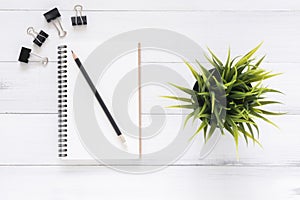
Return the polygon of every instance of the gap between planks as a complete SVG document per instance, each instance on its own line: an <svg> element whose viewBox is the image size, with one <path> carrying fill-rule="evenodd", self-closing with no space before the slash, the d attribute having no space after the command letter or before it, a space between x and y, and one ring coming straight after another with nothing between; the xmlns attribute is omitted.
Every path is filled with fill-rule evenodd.
<svg viewBox="0 0 300 200"><path fill-rule="evenodd" d="M0 111L0 115L58 115L58 113L54 112L23 112L7 112L1 113ZM189 114L183 113L184 114L178 113L164 113L166 114L158 113L141 113L142 115L147 116L161 116L159 115L166 116L178 116L187 115ZM300 116L300 113L287 113L289 114L285 114L284 116Z"/></svg>
<svg viewBox="0 0 300 200"><path fill-rule="evenodd" d="M296 13L300 12L300 10L298 9L246 9L233 10L229 9L220 10L206 9L161 9L163 10L155 9L85 9L84 12L158 12L162 13L169 12L201 12L206 13L204 12L215 13L253 13L251 12L258 13L267 13L265 12L272 13L285 13L289 12ZM50 9L26 9L21 8L17 9L11 8L2 8L1 7L0 12L40 12L47 11ZM72 9L59 9L60 11L65 12L74 12L74 10Z"/></svg>
<svg viewBox="0 0 300 200"><path fill-rule="evenodd" d="M117 165L115 164L110 166L134 166L132 167L139 166L155 166L176 167L200 167L198 168L205 167L225 167L232 168L230 167L247 168L295 168L299 168L300 171L300 163L290 164L250 164L246 163L248 164L179 164L159 165ZM3 167L105 167L109 168L110 167L106 165L102 164L0 164L0 168Z"/></svg>

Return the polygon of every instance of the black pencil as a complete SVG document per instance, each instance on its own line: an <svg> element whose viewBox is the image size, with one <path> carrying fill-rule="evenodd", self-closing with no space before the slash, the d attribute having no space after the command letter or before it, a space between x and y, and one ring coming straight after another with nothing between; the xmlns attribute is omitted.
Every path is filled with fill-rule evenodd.
<svg viewBox="0 0 300 200"><path fill-rule="evenodd" d="M98 102L105 113L115 131L117 135L120 139L122 143L126 143L126 141L120 130L117 125L109 111L105 104L96 88L93 83L83 66L81 62L74 52L72 50L72 55L76 63L83 75L95 96L98 101Z"/></svg>

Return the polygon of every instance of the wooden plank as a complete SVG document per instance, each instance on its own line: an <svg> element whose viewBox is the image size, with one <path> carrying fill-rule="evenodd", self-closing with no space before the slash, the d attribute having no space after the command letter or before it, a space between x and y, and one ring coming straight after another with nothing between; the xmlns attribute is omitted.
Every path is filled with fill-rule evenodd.
<svg viewBox="0 0 300 200"><path fill-rule="evenodd" d="M298 1L288 0L279 0L275 1L267 0L260 1L258 0L254 0L250 2L242 2L235 0L229 0L225 2L216 0L210 1L198 0L200 1L190 0L186 1L174 0L169 0L161 1L157 0L147 1L129 0L125 2L116 0L106 1L102 0L98 1L87 0L82 3L85 9L94 10L251 10L255 9L260 10L265 10L284 9L295 10L300 8ZM3 0L1 8L4 9L39 9L46 10L51 8L57 6L62 9L72 10L74 5L79 3L77 1L73 0L65 2L65 1L54 0L50 2L45 0L42 0L37 3L37 2L33 0L29 0L25 2L14 0L11 1L7 0Z"/></svg>
<svg viewBox="0 0 300 200"><path fill-rule="evenodd" d="M58 150L57 149L58 132L57 115L0 115L1 121L1 126L0 131L2 139L0 147L1 151L1 163L12 164L22 163L41 164L57 163L57 158L56 160Z"/></svg>
<svg viewBox="0 0 300 200"><path fill-rule="evenodd" d="M146 71L151 72L151 67L159 66L166 67L161 69L161 71L156 69L156 74L166 74L160 80L152 74L143 73L143 78L147 84L144 85L143 89L143 113L147 114L151 113L151 109L156 106L161 106L163 110L156 111L155 114L161 114L165 113L172 114L189 113L188 109L181 110L181 109L166 108L171 105L184 104L186 103L163 98L160 96L178 96L190 98L190 96L169 85L170 82L185 87L192 88L195 83L195 79L187 67L182 63L147 63L142 65L145 72ZM298 79L298 75L300 71L296 64L274 63L266 63L261 66L272 73L283 73L283 74L263 82L263 85L283 92L285 94L279 94L275 93L266 95L269 99L277 100L284 104L276 104L264 107L267 109L278 112L287 112L290 114L300 114L300 108L297 100L300 98L300 94L296 92L297 87L300 83ZM103 81L99 82L98 86L108 99L112 99L114 94L118 91L118 87L115 87L115 90L108 89L105 85L110 84L111 86L115 85L110 82L118 82L119 77L114 77L114 74L117 74L116 70L113 70L102 76ZM133 94L128 105L129 105L130 111L136 109L137 101L137 94ZM187 82L187 84L176 78L171 77L173 73L166 71L165 68L176 71L177 75ZM122 66L126 66L126 63L122 64L119 64L114 67L119 70ZM212 67L209 64L206 63L202 64L208 68ZM197 65L193 64L196 70L198 69ZM152 79L159 80L155 82L151 82Z"/></svg>
<svg viewBox="0 0 300 200"><path fill-rule="evenodd" d="M300 19L300 13L296 12L199 12L91 12L87 13L89 16L89 25L85 28L73 28L70 23L70 17L75 14L70 11L62 12L62 20L64 27L69 33L66 39L59 39L56 31L53 25L46 23L41 11L6 11L0 13L0 18L7 18L11 19L3 22L3 27L9 27L3 31L0 40L3 49L7 52L0 55L0 61L17 61L18 56L21 46L32 47L32 38L26 34L26 29L30 26L34 26L37 30L42 29L51 35L42 48L34 48L34 51L50 58L50 60L56 60L56 48L57 44L68 42L72 43L88 41L93 43L88 49L93 49L93 48L114 36L124 32L147 27L159 28L171 30L187 36L204 48L207 46L214 50L217 55L224 55L230 45L234 55L243 54L248 51L262 41L264 41L264 45L259 53L264 54L268 54L266 62L289 63L300 62L297 52L300 45L300 29L295 25ZM168 62L181 61L181 58L174 59L160 55L155 57L150 58L144 57L144 61L155 62L170 61ZM6 38L14 38L12 41Z"/></svg>
<svg viewBox="0 0 300 200"><path fill-rule="evenodd" d="M299 120L299 115L286 115L288 116L274 117L270 117L271 121L275 122L280 128L278 129L263 121L258 120L257 122L260 129L260 133L259 140L263 147L263 149L257 145L254 145L250 140L248 147L243 137L239 137L239 153L240 159L238 162L236 155L235 143L233 137L228 132L223 136L221 136L220 140L209 156L202 160L198 159L195 163L202 165L267 165L299 165L300 145L299 135L297 131L295 131ZM195 161L198 157L195 150L191 150L180 162L181 162L185 159ZM201 139L203 134L199 134L200 143L198 140L198 145L202 143ZM194 146L191 148L195 148L195 144Z"/></svg>
<svg viewBox="0 0 300 200"><path fill-rule="evenodd" d="M45 68L36 64L24 65L20 65L16 63L0 63L1 72L0 77L0 113L57 113L57 83L56 79L57 73L57 63L50 63ZM290 112L288 114L300 114L300 108L298 103L299 95L298 91L299 80L298 75L300 71L298 64L282 63L265 63L264 67L277 73L282 71L284 74L274 78L265 82L265 85L268 85L285 93L285 95L276 94L270 95L270 99L275 99L284 103L282 105L276 105L267 107L271 110L276 111ZM152 106L161 106L166 113L173 114L187 113L189 110L169 109L165 107L178 103L175 101L161 98L160 96L167 95L172 95L176 90L167 84L172 80L167 77L159 84L150 83L143 88L144 93L142 101L144 105L143 110L143 114L150 114ZM123 76L135 66L135 61L127 59L111 66L112 70L105 73L97 85L99 89L104 96L108 106L112 109L112 100L114 92L118 90L117 84ZM153 64L164 66L175 71L192 87L194 83L194 79L189 71L183 63L155 63ZM137 113L137 94L133 93L128 102L129 109L133 113ZM148 69L152 67L153 63L143 63L143 67ZM144 73L142 78L151 80L150 75ZM155 111L155 114L162 114L161 112ZM180 82L174 82L175 84L182 85ZM105 87L108 83L111 87Z"/></svg>
<svg viewBox="0 0 300 200"><path fill-rule="evenodd" d="M0 107L1 113L12 112L37 113L35 112L52 113L57 113L57 82L56 78L57 74L57 67L55 63L49 63L47 67L40 66L35 63L28 65L20 65L16 63L0 63L1 68L0 81Z"/></svg>
<svg viewBox="0 0 300 200"><path fill-rule="evenodd" d="M276 200L289 199L299 199L299 180L300 172L298 168L275 167L277 168L264 167L171 167L155 173L133 176L131 174L121 173L102 167L1 167L0 173L1 177L0 183L1 191L1 197L5 199L20 199L24 197L34 200L42 198L46 200L59 199L105 199L117 199L130 197L130 199L172 199L177 200L185 198L191 200L202 198L210 200L227 199L237 200L270 199ZM118 187L116 192L115 187L117 182Z"/></svg>
<svg viewBox="0 0 300 200"><path fill-rule="evenodd" d="M297 131L297 126L300 119L300 115L288 115L283 117L270 118L280 127L280 130L264 123L259 122L260 129L260 140L264 148L264 150L257 146L254 146L250 143L248 148L242 138L239 150L240 158L240 162L237 162L235 154L235 147L233 139L229 134L223 136L217 146L209 157L203 160L199 160L200 151L203 144L203 138L201 134L195 140L191 147L179 161L177 164L188 165L241 165L245 166L252 165L299 165L300 143L299 135ZM86 164L78 160L72 163L62 162L57 158L57 119L56 115L51 114L46 115L42 114L38 115L0 115L1 122L0 127L1 138L0 145L0 165L57 165L80 164ZM176 127L178 128L181 122L181 116L172 115L166 117L167 125L163 128L164 132L174 132ZM144 116L143 121L156 120L155 117Z"/></svg>

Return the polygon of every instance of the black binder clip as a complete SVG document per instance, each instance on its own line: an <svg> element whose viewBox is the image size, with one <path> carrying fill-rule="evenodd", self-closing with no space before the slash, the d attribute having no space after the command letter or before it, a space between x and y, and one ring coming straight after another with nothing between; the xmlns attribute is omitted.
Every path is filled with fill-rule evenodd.
<svg viewBox="0 0 300 200"><path fill-rule="evenodd" d="M83 8L81 5L76 5L75 4L74 9L76 13L76 16L71 17L72 26L85 25L87 25L87 16L82 16L82 12Z"/></svg>
<svg viewBox="0 0 300 200"><path fill-rule="evenodd" d="M48 62L48 58L46 57L42 57L36 54L31 52L31 49L24 47L22 47L19 57L18 61L25 63L28 63L29 62L29 58L32 54L33 55L39 58L41 63L44 65L46 65Z"/></svg>
<svg viewBox="0 0 300 200"><path fill-rule="evenodd" d="M55 8L45 13L44 16L46 19L48 23L52 22L57 30L59 35L59 37L63 37L66 36L67 32L65 31L64 30L58 18L61 17L61 16L57 8Z"/></svg>
<svg viewBox="0 0 300 200"><path fill-rule="evenodd" d="M42 30L38 33L35 31L33 27L29 27L27 30L27 34L33 36L34 40L33 39L33 43L40 47L42 46L42 45L48 37L49 35Z"/></svg>

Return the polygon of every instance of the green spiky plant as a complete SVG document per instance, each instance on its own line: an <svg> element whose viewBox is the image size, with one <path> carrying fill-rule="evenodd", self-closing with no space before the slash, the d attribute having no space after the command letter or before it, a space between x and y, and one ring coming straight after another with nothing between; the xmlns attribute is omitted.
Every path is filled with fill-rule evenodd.
<svg viewBox="0 0 300 200"><path fill-rule="evenodd" d="M249 139L261 146L258 140L259 136L259 128L254 119L261 119L277 127L274 123L267 119L264 115L280 115L284 113L279 113L267 111L260 107L271 104L279 104L280 102L270 100L266 100L265 94L270 93L281 93L280 91L263 86L262 81L278 75L259 67L266 56L259 59L253 58L254 53L260 48L260 44L245 55L231 58L230 49L225 63L221 62L219 58L209 49L210 56L205 56L208 61L215 69L207 70L202 64L197 61L196 64L199 70L196 70L189 62L184 62L195 78L196 83L193 89L183 87L170 83L173 86L191 96L191 98L171 96L164 96L164 98L174 99L184 102L184 105L169 106L172 108L183 108L192 110L190 114L186 117L185 124L189 119L198 120L202 121L194 135L195 136L202 131L206 142L218 127L223 135L226 129L233 137L235 141L237 157L238 159L238 152L239 136L243 136L247 144Z"/></svg>

